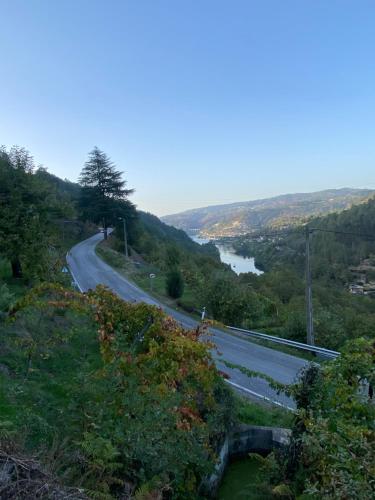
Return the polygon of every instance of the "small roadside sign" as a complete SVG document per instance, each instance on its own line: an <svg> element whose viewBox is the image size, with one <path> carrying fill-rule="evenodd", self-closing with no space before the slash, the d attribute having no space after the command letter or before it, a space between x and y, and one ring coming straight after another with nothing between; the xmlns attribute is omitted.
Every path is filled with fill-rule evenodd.
<svg viewBox="0 0 375 500"><path fill-rule="evenodd" d="M157 276L153 273L151 273L149 274L150 282L150 290L153 291L153 279Z"/></svg>

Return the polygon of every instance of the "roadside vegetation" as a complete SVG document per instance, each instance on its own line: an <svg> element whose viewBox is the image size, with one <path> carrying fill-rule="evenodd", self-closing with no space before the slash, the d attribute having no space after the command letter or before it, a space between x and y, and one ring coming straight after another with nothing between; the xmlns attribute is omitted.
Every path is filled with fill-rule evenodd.
<svg viewBox="0 0 375 500"><path fill-rule="evenodd" d="M101 228L114 227L114 233L98 250L113 265L132 275L136 282L189 311L200 310L205 305L210 316L221 322L255 328L269 327L284 335L288 324L301 325L298 304L303 303L301 277L295 280L289 269L274 269L259 278L252 275L237 276L220 261L215 245L197 245L182 231L167 226L152 215L139 212L128 199L132 192L107 156L96 148L92 151L82 173L80 186L54 177L42 168L36 169L28 152L17 147L0 154L0 497L19 499L40 498L84 498L185 499L199 498L201 483L213 471L224 435L237 423L291 427L292 439L287 454L274 454L264 462L268 494L277 498L373 498L374 488L374 414L373 395L375 358L372 327L373 313L367 296L355 310L338 309L342 323L328 320L316 329L326 345L343 346L343 355L333 362L310 366L296 387L276 387L295 396L298 406L296 415L247 401L234 395L217 370L211 354L212 344L202 341L204 326L188 332L157 308L144 304L128 304L103 287L82 295L73 290L68 273L64 272L64 257L70 246ZM319 287L326 302L341 296L321 281ZM124 251L124 218L128 241L129 260L118 254ZM351 337L364 337L347 343L349 324L353 325Z"/></svg>
<svg viewBox="0 0 375 500"><path fill-rule="evenodd" d="M177 298L172 297L168 292L167 283L168 273L153 265L148 263L142 258L134 257L134 250L133 256L126 260L123 254L112 248L118 244L114 244L111 236L106 242L102 241L96 248L96 253L107 263L121 274L135 283L142 289L162 302L172 307L179 308L190 314L197 314L201 312L203 306L194 294L194 289L184 282L182 294ZM155 276L150 279L150 275Z"/></svg>
<svg viewBox="0 0 375 500"><path fill-rule="evenodd" d="M228 499L235 496L247 498L322 499L342 500L347 498L371 500L375 495L374 469L375 415L375 408L373 396L373 387L375 383L375 347L373 341L358 339L346 344L340 357L333 361L322 365L311 364L305 369L296 385L280 389L293 396L298 407L291 421L291 436L289 444L284 449L276 450L267 457L252 455L249 460L233 465L228 471L219 494L219 498Z"/></svg>
<svg viewBox="0 0 375 500"><path fill-rule="evenodd" d="M185 331L158 309L144 304L136 305L127 304L103 288L84 296L55 285L43 285L32 290L12 310L9 319L1 325L1 420L2 440L16 436L21 445L32 453L54 454L56 458L53 466L69 485L84 488L88 494L121 496L121 492L133 493L142 486L142 492L169 492L175 498L191 498L203 479L213 468L216 449L232 421L232 394L219 375L209 352L209 345L199 341L200 331ZM184 459L176 462L176 454Z"/></svg>
<svg viewBox="0 0 375 500"><path fill-rule="evenodd" d="M154 293L168 303L180 307L190 313L200 313L205 306L207 316L225 324L255 328L261 328L274 309L273 303L266 297L253 291L225 264L221 263L218 250L212 243L201 245L194 242L182 231L168 226L152 215L138 212L138 239L130 247L130 258L125 261L124 252L123 232L116 230L107 241L98 246L98 252L109 264L125 273L145 290ZM167 281L172 277L178 278L180 285L179 293L172 293ZM155 278L150 278L150 274L155 274Z"/></svg>
<svg viewBox="0 0 375 500"><path fill-rule="evenodd" d="M205 306L207 316L222 323L259 331L301 342L306 342L306 324L304 258L304 235L302 230L287 237L280 237L259 242L245 237L235 239L233 243L237 251L260 258L267 254L266 272L259 276L252 273L245 273L238 276L226 265L220 263L213 244L199 246L180 236L181 231L170 228L154 217L139 212L138 239L131 247L130 260L122 262L121 255L116 255L111 249L123 254L122 234L116 230L106 245L99 246L98 251L107 262L122 270L140 286L168 303L182 308L187 312L200 312ZM313 306L316 344L324 347L339 350L347 340L364 337L373 338L373 325L375 321L375 296L360 296L351 294L349 290L350 279L354 279L351 269L375 254L375 243L370 241L357 246L345 235L313 233L312 241ZM370 200L365 204L356 206L341 215L321 219L319 224L339 230L346 227L354 231L355 225L350 226L348 220L360 218L363 224L358 226L357 232L366 230L371 233L374 200ZM167 276L177 272L183 286L178 297L171 297L167 287ZM345 255L346 245L351 249ZM310 223L317 226L318 221Z"/></svg>
<svg viewBox="0 0 375 500"><path fill-rule="evenodd" d="M345 498L370 499L375 497L374 467L375 461L374 449L375 435L375 408L373 396L373 388L375 384L375 342L360 339L347 343L340 357L320 368L312 364L303 374L300 381L292 390L298 408L292 429L291 445L282 452L273 454L265 464L274 485L273 492L286 498L323 498L340 500Z"/></svg>
<svg viewBox="0 0 375 500"><path fill-rule="evenodd" d="M2 150L0 160L0 204L0 466L5 474L0 485L0 496L8 498L31 498L39 493L45 497L105 498L126 497L195 498L203 480L214 468L218 448L225 433L237 422L267 423L281 415L236 398L216 369L210 353L211 345L200 341L201 330L185 331L158 309L150 306L127 304L102 287L85 296L72 290L68 273L63 272L66 251L75 243L96 231L97 225L115 227L118 237L112 241L119 246L123 219L126 215L130 250L151 270L165 259L165 277L169 276L170 294L179 296L190 289L181 270L185 255L190 258L189 265L198 271L203 263L202 277L214 270L231 274L221 263L214 245L201 248L180 231L165 227L149 214L139 214L127 198L131 191L124 188L108 158L97 149L91 153L81 180L83 188L50 175L45 169L35 169L31 156L24 149L14 148L10 151ZM107 191L99 193L89 175L101 161L105 163ZM101 210L93 211L94 199L98 197L106 217L100 217ZM148 263L143 256L151 254L155 261ZM163 246L154 243L163 239Z"/></svg>

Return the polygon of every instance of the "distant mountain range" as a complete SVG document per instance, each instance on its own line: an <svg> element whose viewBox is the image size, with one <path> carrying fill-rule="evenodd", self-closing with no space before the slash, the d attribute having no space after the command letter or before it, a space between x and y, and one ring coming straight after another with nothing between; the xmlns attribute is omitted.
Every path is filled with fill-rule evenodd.
<svg viewBox="0 0 375 500"><path fill-rule="evenodd" d="M312 216L322 215L347 209L353 205L361 203L374 195L375 191L367 189L360 189L342 188L309 193L288 194L270 198L194 209L175 214L162 217L164 222L189 233L207 237L237 236L265 228L284 228L298 223Z"/></svg>

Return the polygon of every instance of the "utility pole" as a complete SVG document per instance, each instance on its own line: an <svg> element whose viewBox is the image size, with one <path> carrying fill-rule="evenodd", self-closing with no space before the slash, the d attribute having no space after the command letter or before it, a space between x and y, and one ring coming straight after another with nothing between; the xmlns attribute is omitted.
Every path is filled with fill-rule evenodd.
<svg viewBox="0 0 375 500"><path fill-rule="evenodd" d="M122 218L123 222L124 240L124 245L125 257L128 258L128 248L127 239L126 224L125 217Z"/></svg>
<svg viewBox="0 0 375 500"><path fill-rule="evenodd" d="M311 345L315 344L314 334L313 315L312 292L312 280L311 276L310 255L310 249L311 235L313 230L306 226L306 326L307 340L307 344Z"/></svg>
<svg viewBox="0 0 375 500"><path fill-rule="evenodd" d="M126 258L128 258L128 250L127 237L126 224L125 217L118 217L118 220L122 220L123 222L124 241L124 253Z"/></svg>

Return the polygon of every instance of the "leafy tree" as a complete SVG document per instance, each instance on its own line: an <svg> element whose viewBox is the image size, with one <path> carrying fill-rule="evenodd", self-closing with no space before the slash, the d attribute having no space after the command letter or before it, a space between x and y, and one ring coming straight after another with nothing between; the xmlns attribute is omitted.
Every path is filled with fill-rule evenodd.
<svg viewBox="0 0 375 500"><path fill-rule="evenodd" d="M166 252L166 264L168 268L172 268L178 266L180 263L181 259L181 255L178 249L178 247L171 245L167 247Z"/></svg>
<svg viewBox="0 0 375 500"><path fill-rule="evenodd" d="M2 154L16 170L21 171L28 173L32 173L34 169L34 161L32 156L29 151L22 147L14 146L7 152L3 147Z"/></svg>
<svg viewBox="0 0 375 500"><path fill-rule="evenodd" d="M240 283L236 276L226 273L217 273L209 281L205 283L202 292L204 303L214 318L226 324L249 327L253 327L256 322L262 319L271 304L271 302L255 292L247 286Z"/></svg>
<svg viewBox="0 0 375 500"><path fill-rule="evenodd" d="M8 153L4 148L0 152L0 252L11 262L13 277L18 278L26 274L28 278L40 276L48 270L48 258L51 254L52 247L50 238L52 229L51 221L55 207L59 213L61 208L52 206L49 197L49 186L39 181L33 173L34 166L31 155L23 149L14 147Z"/></svg>
<svg viewBox="0 0 375 500"><path fill-rule="evenodd" d="M183 277L180 271L176 269L171 269L167 275L166 283L167 291L168 295L173 298L179 298L182 296L184 289L184 282Z"/></svg>
<svg viewBox="0 0 375 500"><path fill-rule="evenodd" d="M104 237L107 238L107 231L108 225L115 223L124 204L129 207L133 207L127 199L135 190L126 188L126 181L122 179L122 172L118 171L107 155L96 146L89 154L89 158L82 170L80 176L80 184L82 188L81 197L81 207L85 216L90 220L96 223L102 223L104 230Z"/></svg>

